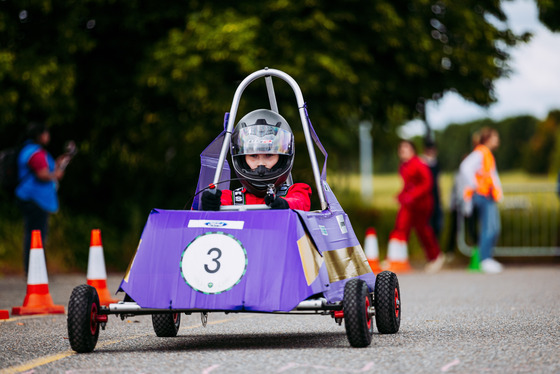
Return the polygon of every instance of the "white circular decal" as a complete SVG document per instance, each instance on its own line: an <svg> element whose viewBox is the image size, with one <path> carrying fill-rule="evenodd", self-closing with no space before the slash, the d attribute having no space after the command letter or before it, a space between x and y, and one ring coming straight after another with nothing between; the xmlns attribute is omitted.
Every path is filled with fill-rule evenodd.
<svg viewBox="0 0 560 374"><path fill-rule="evenodd" d="M208 294L218 294L229 290L241 280L245 273L247 265L247 255L245 250L240 241L231 235L223 232L208 232L197 237L187 246L182 255L181 262L181 273L183 278L190 287L197 291Z"/></svg>

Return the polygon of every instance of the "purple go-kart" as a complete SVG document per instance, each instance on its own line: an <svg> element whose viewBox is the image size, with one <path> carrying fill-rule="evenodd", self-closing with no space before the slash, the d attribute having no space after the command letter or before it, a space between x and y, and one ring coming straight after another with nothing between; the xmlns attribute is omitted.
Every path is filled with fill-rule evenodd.
<svg viewBox="0 0 560 374"><path fill-rule="evenodd" d="M286 82L294 92L314 176L315 186L313 193L319 197L321 211L273 210L265 205L242 205L222 206L219 211L198 211L201 194L195 199L191 210L151 210L137 249L118 290L125 293L124 301L104 306L100 305L96 289L87 285L76 286L70 297L67 322L70 345L76 352L92 352L96 346L100 327L104 329L110 314L120 315L121 320L129 316L151 314L155 333L161 337L174 337L178 333L181 314L200 313L204 326L210 313L257 313L330 315L339 326L343 321L350 346L362 348L371 344L374 318L379 334L393 334L399 331L401 307L399 284L396 274L386 271L374 275L348 218L326 181L326 153L311 124L300 88L294 79L282 71L267 68L252 73L241 82L235 93L230 112L225 116L224 131L201 153L201 170L196 193L214 184L226 190L229 186L230 168L226 160L240 100L245 88L258 78L264 78L272 112L279 113L272 78L278 78ZM320 173L314 146L323 152L325 162Z"/></svg>

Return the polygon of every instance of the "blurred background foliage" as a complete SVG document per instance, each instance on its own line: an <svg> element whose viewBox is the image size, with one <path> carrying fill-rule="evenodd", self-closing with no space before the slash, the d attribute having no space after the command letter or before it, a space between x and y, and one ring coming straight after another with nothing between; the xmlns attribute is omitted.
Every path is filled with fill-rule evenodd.
<svg viewBox="0 0 560 374"><path fill-rule="evenodd" d="M65 140L74 139L80 150L60 187L62 211L53 219L51 241L68 251L77 250L73 237L85 237L94 224L106 228L104 238L112 243L108 256L119 265L131 256L150 208L182 209L194 192L198 176L200 151L222 130L224 112L229 111L235 88L249 73L267 66L285 71L299 83L308 105L311 119L329 154L329 168L337 173L352 173L358 170L358 123L364 119L374 123L375 172L394 172L398 166L395 154L399 127L412 118L422 118L425 100L437 100L450 90L484 107L494 103L493 82L509 74L507 48L530 39L530 34L517 35L509 28L499 0L468 0L457 2L442 0L375 1L353 0L327 2L315 0L235 1L162 0L157 2L104 0L2 0L0 8L0 150L21 141L28 121L39 120L49 124L52 133L51 154L61 154ZM440 149L440 159L445 170L453 170L470 146L470 134L484 124L499 126L504 142L497 159L501 169L520 168L540 174L558 166L558 113L553 113L542 123L531 117L514 118L496 124L484 121L466 125L452 125L436 135ZM0 213L3 223L0 229L0 260L13 251L20 231L17 211L9 200L3 198ZM239 114L267 105L264 84L254 83L243 97ZM280 112L293 124L297 119L297 108L287 85L276 83ZM553 30L558 27L558 4L550 0L537 0L543 21ZM301 134L297 134L299 154L295 171L297 180L312 181L305 169ZM83 268L85 260L74 254L65 256L69 268Z"/></svg>

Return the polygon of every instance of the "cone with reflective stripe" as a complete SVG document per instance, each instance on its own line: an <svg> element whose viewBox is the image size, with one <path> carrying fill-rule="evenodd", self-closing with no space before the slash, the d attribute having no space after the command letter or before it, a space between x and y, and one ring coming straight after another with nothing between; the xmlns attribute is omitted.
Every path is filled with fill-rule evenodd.
<svg viewBox="0 0 560 374"><path fill-rule="evenodd" d="M370 227L366 231L364 243L364 249L366 257L371 268L373 272L377 274L382 271L380 266L379 257L378 242L375 229Z"/></svg>
<svg viewBox="0 0 560 374"><path fill-rule="evenodd" d="M410 265L408 257L407 242L406 238L398 233L392 233L389 240L387 257L384 263L384 270L388 270L397 273L403 273L410 272L412 269Z"/></svg>
<svg viewBox="0 0 560 374"><path fill-rule="evenodd" d="M118 300L112 298L107 287L107 276L105 266L102 243L101 240L101 234L99 229L93 229L91 235L87 273L87 284L94 287L97 291L101 305L109 306L109 304L118 302Z"/></svg>
<svg viewBox="0 0 560 374"><path fill-rule="evenodd" d="M9 311L7 310L0 310L0 320L9 319Z"/></svg>
<svg viewBox="0 0 560 374"><path fill-rule="evenodd" d="M55 305L49 292L47 272L44 251L42 244L41 234L40 230L33 230L32 234L29 258L29 264L27 286L27 292L22 307L12 307L12 315L56 314L61 314L65 313L65 308L61 305Z"/></svg>

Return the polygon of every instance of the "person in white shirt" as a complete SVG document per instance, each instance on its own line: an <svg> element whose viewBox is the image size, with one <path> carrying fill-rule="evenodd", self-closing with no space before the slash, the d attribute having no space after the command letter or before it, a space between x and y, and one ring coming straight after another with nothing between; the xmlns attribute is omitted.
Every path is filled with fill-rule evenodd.
<svg viewBox="0 0 560 374"><path fill-rule="evenodd" d="M463 161L460 166L460 172L465 185L463 190L464 212L468 217L472 212L473 206L478 210L480 225L479 246L481 265L482 270L487 273L498 273L503 270L503 266L493 259L493 251L501 230L501 223L497 203L503 199L502 187L497 171L495 159L492 153L499 147L500 139L497 130L487 127L480 130L480 143L475 148Z"/></svg>

